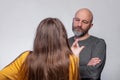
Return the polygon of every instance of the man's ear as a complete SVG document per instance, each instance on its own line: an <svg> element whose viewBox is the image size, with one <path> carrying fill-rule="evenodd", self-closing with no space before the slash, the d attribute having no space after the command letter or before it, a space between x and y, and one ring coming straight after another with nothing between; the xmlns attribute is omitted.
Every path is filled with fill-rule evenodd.
<svg viewBox="0 0 120 80"><path fill-rule="evenodd" d="M94 25L93 24L92 22L90 28Z"/></svg>

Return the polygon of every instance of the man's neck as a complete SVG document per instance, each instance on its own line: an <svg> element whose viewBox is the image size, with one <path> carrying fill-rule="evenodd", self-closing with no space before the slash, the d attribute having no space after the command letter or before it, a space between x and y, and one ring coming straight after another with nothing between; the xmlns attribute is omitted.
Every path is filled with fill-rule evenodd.
<svg viewBox="0 0 120 80"><path fill-rule="evenodd" d="M80 41L87 39L90 35L88 33L83 36L75 39L79 39L77 40Z"/></svg>

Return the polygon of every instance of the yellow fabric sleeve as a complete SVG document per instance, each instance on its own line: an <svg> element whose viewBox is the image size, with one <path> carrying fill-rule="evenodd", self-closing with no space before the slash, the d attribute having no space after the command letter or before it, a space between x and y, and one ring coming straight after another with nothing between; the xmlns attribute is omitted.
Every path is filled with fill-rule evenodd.
<svg viewBox="0 0 120 80"><path fill-rule="evenodd" d="M79 58L74 55L72 55L70 56L70 60L69 73L69 80L77 80L78 74L78 70L77 72L78 68Z"/></svg>
<svg viewBox="0 0 120 80"><path fill-rule="evenodd" d="M18 75L18 71L19 71L22 64L26 58L29 53L29 51L27 51L23 53L19 56L12 62L1 70L0 71L0 80L18 80L17 77L18 77L17 73Z"/></svg>
<svg viewBox="0 0 120 80"><path fill-rule="evenodd" d="M1 70L0 71L0 80L18 80L18 77L19 71L22 65L26 58L29 53L29 51L27 51L23 53L19 56L11 63L5 67ZM76 65L75 67L76 63L80 62L79 61L78 58L76 56L72 55L70 55L70 59L69 72L69 80L77 80L77 76L74 75L77 75L76 70Z"/></svg>

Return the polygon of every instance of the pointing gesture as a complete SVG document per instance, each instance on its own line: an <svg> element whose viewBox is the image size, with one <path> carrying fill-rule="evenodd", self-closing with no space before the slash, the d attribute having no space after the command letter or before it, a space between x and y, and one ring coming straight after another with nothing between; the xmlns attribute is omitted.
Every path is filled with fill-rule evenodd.
<svg viewBox="0 0 120 80"><path fill-rule="evenodd" d="M83 46L80 47L78 43L78 39L77 38L71 47L71 49L75 56L76 55L78 58L80 53L83 49L85 47Z"/></svg>

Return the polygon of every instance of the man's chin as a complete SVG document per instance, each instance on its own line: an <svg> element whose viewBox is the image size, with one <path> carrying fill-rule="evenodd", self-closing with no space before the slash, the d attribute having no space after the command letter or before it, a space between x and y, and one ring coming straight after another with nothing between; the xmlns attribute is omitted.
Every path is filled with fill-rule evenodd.
<svg viewBox="0 0 120 80"><path fill-rule="evenodd" d="M80 34L80 32L78 33L79 32L74 32L75 37L78 37L76 38L80 37L84 36L83 35L82 31Z"/></svg>

